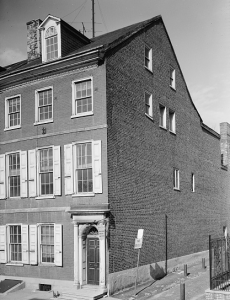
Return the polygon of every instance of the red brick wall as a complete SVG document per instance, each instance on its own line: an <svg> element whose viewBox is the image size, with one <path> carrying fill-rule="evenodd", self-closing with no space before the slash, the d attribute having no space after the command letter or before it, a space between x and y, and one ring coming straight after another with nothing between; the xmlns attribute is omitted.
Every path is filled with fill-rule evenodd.
<svg viewBox="0 0 230 300"><path fill-rule="evenodd" d="M140 259L141 265L166 260L166 240L165 215L167 215L167 259L205 250L208 246L208 234L217 235L222 234L222 228L227 222L229 186L228 182L229 178L228 172L221 169L220 158L220 140L202 129L200 118L191 101L178 64L162 24L160 21L151 28L129 40L121 47L111 52L107 60L107 94L108 136L108 177L109 199L111 209L109 249L110 265L109 272L111 273L127 269L136 266L137 253L134 249L134 241L139 227L144 229L144 241ZM145 90L153 95L153 121L145 116L145 101L144 96ZM152 48L153 58L153 73L144 68L144 50L145 44ZM159 127L159 102L167 107L167 131ZM176 112L176 135L169 132L168 119L169 108ZM173 186L173 167L180 169L180 191L174 191ZM176 92L169 87L169 70L171 64L176 71ZM195 174L195 193L191 192L191 173Z"/></svg>

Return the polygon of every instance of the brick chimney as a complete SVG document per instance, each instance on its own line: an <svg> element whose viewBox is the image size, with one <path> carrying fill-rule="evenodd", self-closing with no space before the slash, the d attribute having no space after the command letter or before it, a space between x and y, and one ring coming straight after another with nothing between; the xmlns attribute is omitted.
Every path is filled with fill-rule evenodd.
<svg viewBox="0 0 230 300"><path fill-rule="evenodd" d="M221 135L220 143L222 159L222 164L225 166L230 166L230 124L226 122L222 122L224 123L220 123L220 137Z"/></svg>
<svg viewBox="0 0 230 300"><path fill-rule="evenodd" d="M26 23L27 27L27 53L28 61L38 58L41 56L41 34L39 30L38 29L39 25L43 22L39 19L37 20L33 20Z"/></svg>

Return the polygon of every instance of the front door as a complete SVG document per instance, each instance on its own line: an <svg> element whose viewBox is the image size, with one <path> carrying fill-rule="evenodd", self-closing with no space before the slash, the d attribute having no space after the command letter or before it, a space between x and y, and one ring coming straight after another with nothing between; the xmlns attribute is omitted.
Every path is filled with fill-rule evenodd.
<svg viewBox="0 0 230 300"><path fill-rule="evenodd" d="M99 285L99 267L100 269L99 262L99 239L96 237L92 237L88 236L87 239L87 282L88 284Z"/></svg>

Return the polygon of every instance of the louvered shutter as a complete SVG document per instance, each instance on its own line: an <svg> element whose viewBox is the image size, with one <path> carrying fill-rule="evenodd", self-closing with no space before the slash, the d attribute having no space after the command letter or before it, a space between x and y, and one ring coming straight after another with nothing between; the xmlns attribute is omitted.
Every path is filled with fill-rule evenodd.
<svg viewBox="0 0 230 300"><path fill-rule="evenodd" d="M36 158L36 150L34 149L28 151L28 160L29 178L29 197L35 197L37 195L36 192Z"/></svg>
<svg viewBox="0 0 230 300"><path fill-rule="evenodd" d="M6 249L7 251L6 242L6 227L7 226L3 225L1 226L0 227L0 263L6 263L7 261L7 253Z"/></svg>
<svg viewBox="0 0 230 300"><path fill-rule="evenodd" d="M5 154L1 154L3 155L0 155L0 199L5 199L6 197L6 184L5 167Z"/></svg>
<svg viewBox="0 0 230 300"><path fill-rule="evenodd" d="M38 257L37 244L37 226L35 225L29 225L29 232L30 240L29 238L30 248L30 264L33 265L37 265L38 261Z"/></svg>
<svg viewBox="0 0 230 300"><path fill-rule="evenodd" d="M28 234L28 225L21 225L21 235L22 241L21 239L22 251L22 263L25 264L29 264L29 251Z"/></svg>
<svg viewBox="0 0 230 300"><path fill-rule="evenodd" d="M101 164L101 141L99 140L93 142L93 189L95 193L102 193L102 183Z"/></svg>
<svg viewBox="0 0 230 300"><path fill-rule="evenodd" d="M64 145L64 167L65 185L65 195L68 195L73 193L73 170L72 151L73 147L72 144L66 144L68 145Z"/></svg>
<svg viewBox="0 0 230 300"><path fill-rule="evenodd" d="M60 156L60 146L57 146L53 147L53 162L54 170L53 168L54 184L54 194L57 195L61 195L61 173Z"/></svg>
<svg viewBox="0 0 230 300"><path fill-rule="evenodd" d="M62 260L63 262L62 256L63 258L62 251L62 225L60 224L55 224L54 227L54 253L55 257L54 258L54 262L56 266L62 266Z"/></svg>
<svg viewBox="0 0 230 300"><path fill-rule="evenodd" d="M20 156L20 183L21 197L27 197L27 151L21 151Z"/></svg>

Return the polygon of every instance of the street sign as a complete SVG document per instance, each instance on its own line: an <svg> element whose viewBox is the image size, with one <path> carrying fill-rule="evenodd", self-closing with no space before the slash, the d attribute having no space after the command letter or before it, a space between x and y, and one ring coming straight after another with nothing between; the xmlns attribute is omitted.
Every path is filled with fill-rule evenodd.
<svg viewBox="0 0 230 300"><path fill-rule="evenodd" d="M141 238L135 238L135 242L134 249L138 249L142 248L143 239Z"/></svg>

